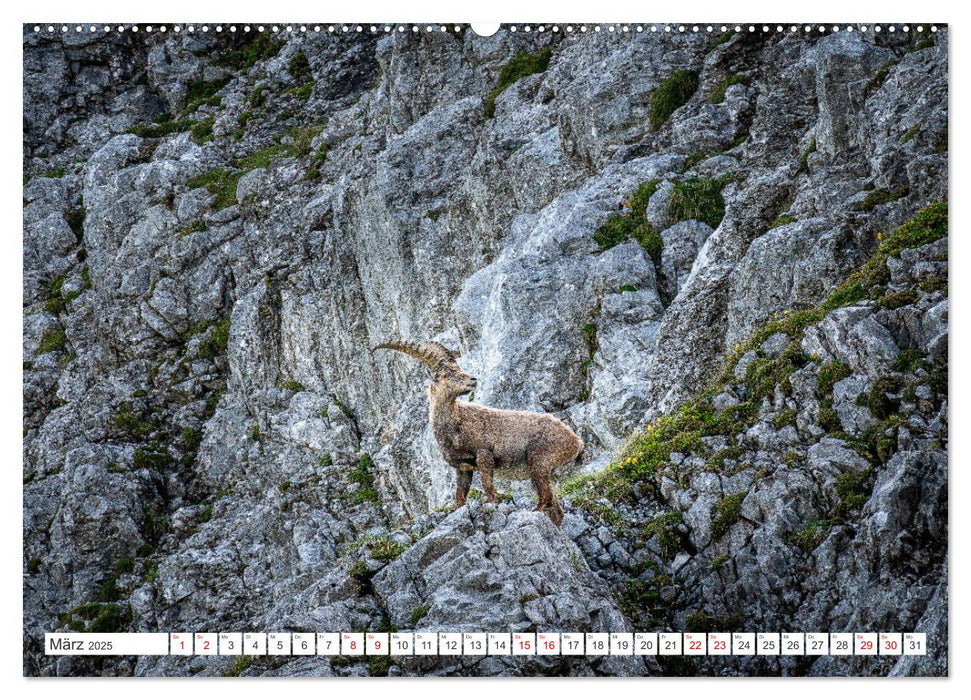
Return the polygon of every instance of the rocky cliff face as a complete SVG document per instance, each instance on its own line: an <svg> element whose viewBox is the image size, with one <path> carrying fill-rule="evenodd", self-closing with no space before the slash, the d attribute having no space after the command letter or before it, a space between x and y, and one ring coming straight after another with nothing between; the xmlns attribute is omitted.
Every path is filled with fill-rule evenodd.
<svg viewBox="0 0 971 700"><path fill-rule="evenodd" d="M690 34L463 32L260 35L188 34L38 35L24 28L24 667L27 674L651 674L655 673L944 674L947 669L947 33ZM372 630L559 630L710 629L928 632L928 657L712 660L446 658L372 663L336 658L236 660L222 657L56 660L42 656L44 631ZM462 367L479 378L476 403L554 413L572 425L588 444L578 476L562 475L567 518L561 531L532 509L529 482L500 484L513 502L447 511L455 481L431 436L425 407L426 370L403 356L370 355L369 347L389 339L436 339L460 351Z"/></svg>

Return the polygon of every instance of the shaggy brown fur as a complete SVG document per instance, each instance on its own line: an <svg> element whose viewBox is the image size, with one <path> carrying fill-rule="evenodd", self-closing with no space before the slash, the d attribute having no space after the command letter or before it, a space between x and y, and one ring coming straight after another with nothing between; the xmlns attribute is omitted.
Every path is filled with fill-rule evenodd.
<svg viewBox="0 0 971 700"><path fill-rule="evenodd" d="M474 391L476 379L465 373L455 361L456 354L436 342L415 343L396 341L376 346L406 353L424 362L433 373L433 381L428 390L430 423L446 462L457 470L456 506L465 505L474 472L479 471L486 500L494 503L498 500L493 481L493 474L512 479L530 478L540 500L536 510L545 512L558 527L562 523L563 511L555 496L551 479L553 470L575 459L583 448L582 440L561 421L551 415L520 411L502 410L457 401L459 397Z"/></svg>

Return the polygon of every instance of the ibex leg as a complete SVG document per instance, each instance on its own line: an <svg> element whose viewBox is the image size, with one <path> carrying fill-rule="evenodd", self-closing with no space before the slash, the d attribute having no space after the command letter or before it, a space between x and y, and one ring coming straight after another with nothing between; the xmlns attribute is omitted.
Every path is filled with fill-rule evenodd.
<svg viewBox="0 0 971 700"><path fill-rule="evenodd" d="M473 472L469 470L457 470L457 481L455 499L455 503L456 507L460 507L466 504L467 498L471 485L473 477Z"/></svg>
<svg viewBox="0 0 971 700"><path fill-rule="evenodd" d="M494 457L491 451L485 450L478 450L476 459L477 465L481 477L483 492L485 493L487 502L494 503L498 502L498 497L493 484Z"/></svg>

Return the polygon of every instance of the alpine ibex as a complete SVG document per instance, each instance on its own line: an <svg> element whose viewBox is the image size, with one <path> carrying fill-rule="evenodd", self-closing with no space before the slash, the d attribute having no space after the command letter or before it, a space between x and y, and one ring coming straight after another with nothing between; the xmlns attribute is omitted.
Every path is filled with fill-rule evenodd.
<svg viewBox="0 0 971 700"><path fill-rule="evenodd" d="M486 500L495 504L497 497L493 482L493 474L512 479L530 478L539 498L536 510L545 512L558 527L562 523L563 511L554 494L551 478L553 470L575 459L583 447L583 441L560 420L550 415L523 411L501 410L458 401L458 397L472 393L477 380L463 371L456 362L457 355L439 343L394 341L377 345L374 349L385 348L399 351L421 360L432 372L433 380L428 390L430 423L446 462L457 471L456 506L465 505L474 471L479 471Z"/></svg>

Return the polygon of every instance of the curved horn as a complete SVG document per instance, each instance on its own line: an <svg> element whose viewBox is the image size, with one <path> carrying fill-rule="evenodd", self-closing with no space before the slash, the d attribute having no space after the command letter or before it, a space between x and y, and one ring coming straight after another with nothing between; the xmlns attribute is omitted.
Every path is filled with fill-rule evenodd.
<svg viewBox="0 0 971 700"><path fill-rule="evenodd" d="M390 349L405 353L423 362L433 371L437 371L443 364L454 363L454 353L437 342L425 342L420 344L407 341L391 341L375 346L372 351L379 349Z"/></svg>

